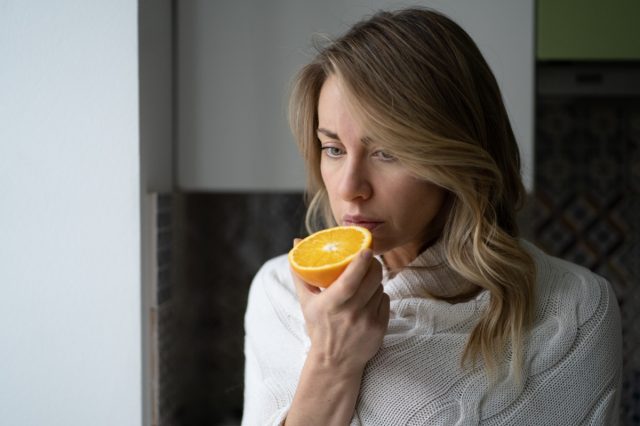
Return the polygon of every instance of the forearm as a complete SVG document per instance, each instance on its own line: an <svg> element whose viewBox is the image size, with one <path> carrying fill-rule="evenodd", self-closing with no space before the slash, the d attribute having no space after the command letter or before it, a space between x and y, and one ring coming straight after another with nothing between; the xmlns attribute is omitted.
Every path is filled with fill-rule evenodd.
<svg viewBox="0 0 640 426"><path fill-rule="evenodd" d="M328 426L349 425L354 412L364 368L341 368L330 363L311 352L303 367L297 389L285 422L285 426L294 426L301 425L310 426L317 425Z"/></svg>

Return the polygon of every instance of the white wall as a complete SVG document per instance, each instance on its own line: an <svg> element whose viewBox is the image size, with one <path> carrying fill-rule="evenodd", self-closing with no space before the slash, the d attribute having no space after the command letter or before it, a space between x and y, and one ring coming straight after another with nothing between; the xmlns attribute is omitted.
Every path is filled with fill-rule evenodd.
<svg viewBox="0 0 640 426"><path fill-rule="evenodd" d="M0 289L0 425L114 426L140 425L141 421L140 250L140 199L137 50L137 1L128 0L95 2L79 0L47 1L1 0L0 11Z"/></svg>
<svg viewBox="0 0 640 426"><path fill-rule="evenodd" d="M534 0L453 0L400 2L387 0L337 0L317 1L284 0L240 2L215 2L207 0L179 1L178 26L178 182L181 188L192 190L301 190L305 182L303 167L286 122L286 100L288 84L297 69L311 58L314 52L309 46L312 32L321 32L336 36L345 31L349 25L380 8L394 8L416 4L433 7L446 13L463 26L476 41L493 69L501 86L524 159L526 186L531 190L533 181L533 136Z"/></svg>

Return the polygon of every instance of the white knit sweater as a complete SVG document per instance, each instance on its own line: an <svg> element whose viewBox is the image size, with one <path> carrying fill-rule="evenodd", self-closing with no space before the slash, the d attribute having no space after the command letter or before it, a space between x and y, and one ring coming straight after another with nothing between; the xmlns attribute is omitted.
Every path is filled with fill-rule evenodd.
<svg viewBox="0 0 640 426"><path fill-rule="evenodd" d="M425 290L435 294L455 286L463 287L468 284L446 266L429 270L405 270L391 278L385 270L383 284L391 300L391 314L388 330L380 350L367 364L351 425L577 425L617 425L621 377L622 351L620 318L616 298L605 280L583 268L547 255L523 240L522 245L533 257L537 266L536 311L535 324L525 344L524 384L517 385L506 364L502 366L502 379L491 388L483 372L460 368L460 357L468 337L489 299L486 290L470 301L454 304L423 297ZM257 274L251 287L245 321L245 392L243 425L279 425L287 415L310 344L285 255L269 260ZM428 249L413 262L413 266L435 265L443 260L438 249Z"/></svg>

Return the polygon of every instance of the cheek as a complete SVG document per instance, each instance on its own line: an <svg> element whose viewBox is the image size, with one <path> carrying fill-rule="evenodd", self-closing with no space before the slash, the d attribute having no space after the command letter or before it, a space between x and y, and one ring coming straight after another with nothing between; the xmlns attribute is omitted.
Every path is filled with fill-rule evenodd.
<svg viewBox="0 0 640 426"><path fill-rule="evenodd" d="M329 196L330 198L333 191L332 192L332 188L331 175L325 170L326 169L321 167L320 169L321 179L322 177L322 182Z"/></svg>
<svg viewBox="0 0 640 426"><path fill-rule="evenodd" d="M328 171L326 167L322 167L321 163L320 172L321 176L324 187L327 193L327 197L332 211L335 215L336 211L336 187L336 179L335 175Z"/></svg>
<svg viewBox="0 0 640 426"><path fill-rule="evenodd" d="M434 188L426 193L424 196L425 198L424 213L433 219L436 217L443 207L444 203L444 199L445 193L442 189L438 188Z"/></svg>
<svg viewBox="0 0 640 426"><path fill-rule="evenodd" d="M326 186L331 177L332 173L330 173L329 166L323 157L321 157L320 160L319 165L319 169L321 177Z"/></svg>
<svg viewBox="0 0 640 426"><path fill-rule="evenodd" d="M330 198L334 197L337 187L339 180L338 175L335 170L332 170L329 165L323 165L321 162L320 172L323 184L328 193Z"/></svg>
<svg viewBox="0 0 640 426"><path fill-rule="evenodd" d="M404 192L406 202L402 206L403 211L414 220L416 225L425 221L431 221L440 211L443 205L445 192L440 188L431 184L412 185L411 190Z"/></svg>

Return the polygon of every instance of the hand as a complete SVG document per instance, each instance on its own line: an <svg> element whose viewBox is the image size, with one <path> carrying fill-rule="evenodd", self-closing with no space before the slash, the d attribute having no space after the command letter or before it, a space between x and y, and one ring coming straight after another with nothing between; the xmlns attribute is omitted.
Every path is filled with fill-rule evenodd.
<svg viewBox="0 0 640 426"><path fill-rule="evenodd" d="M311 347L309 355L324 365L348 373L354 371L362 371L367 361L373 357L379 349L388 326L390 303L388 295L383 292L381 265L373 257L370 248L359 253L342 274L331 286L323 290L308 284L291 271L304 316L307 332L311 341Z"/></svg>

